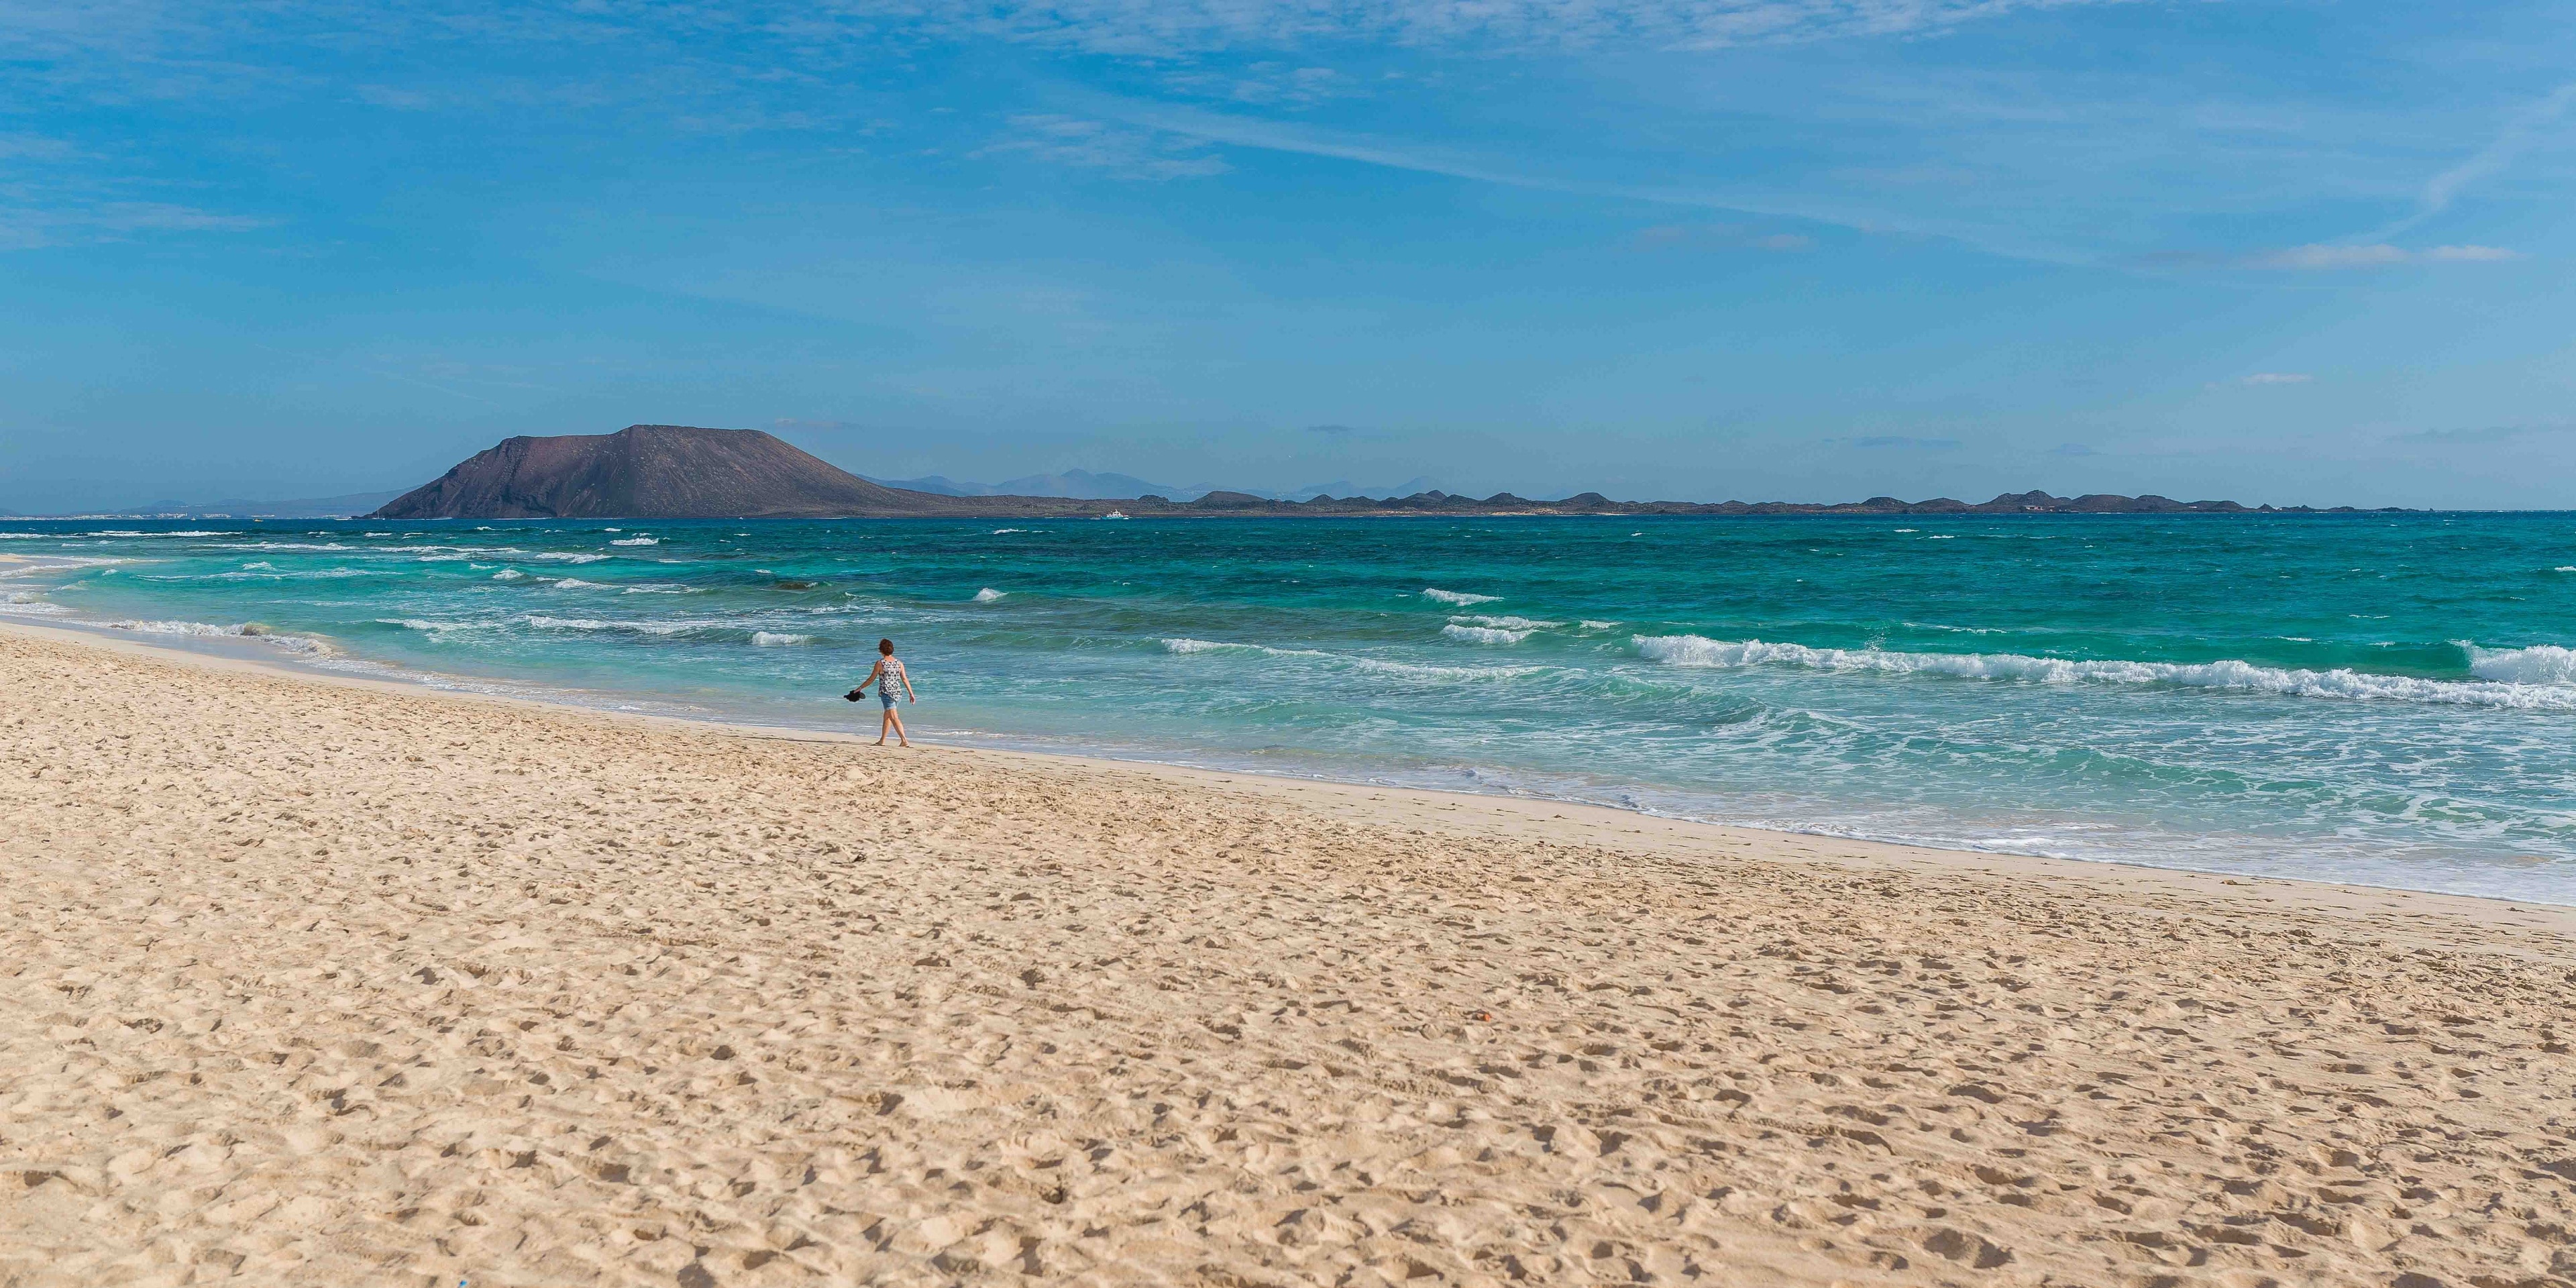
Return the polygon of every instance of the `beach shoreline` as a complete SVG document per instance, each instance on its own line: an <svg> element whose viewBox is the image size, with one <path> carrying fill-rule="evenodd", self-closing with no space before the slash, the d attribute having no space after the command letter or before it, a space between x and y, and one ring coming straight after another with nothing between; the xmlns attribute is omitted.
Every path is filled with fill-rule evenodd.
<svg viewBox="0 0 2576 1288"><path fill-rule="evenodd" d="M1471 792L1180 764L1158 760L980 745L932 733L916 740L944 751L1146 773L1192 787L1225 786L1299 805L1339 810L1350 817L1381 815L1488 824L1487 833L1564 842L1610 830L1627 845L1681 853L1696 847L1778 846L1822 861L1866 865L1959 866L1962 870L2033 879L2087 879L2105 869L2171 892L2319 911L2404 908L2456 915L2524 917L2561 933L2576 934L2576 904L2262 875L2108 859L2071 859L1987 849L1948 848L1706 821L1552 797ZM438 687L418 681L323 670L249 650L200 651L91 624L56 625L0 619L0 632L124 650L195 664L366 690L516 705L761 739L834 743L874 743L869 733L620 709L612 705L555 701L536 695Z"/></svg>
<svg viewBox="0 0 2576 1288"><path fill-rule="evenodd" d="M0 1178L0 1283L530 1284L1641 1282L1747 1285L2565 1283L2576 1277L2568 1008L2576 999L2576 928L2549 906L1836 841L1530 802L974 749L896 749L321 675L8 624L0 649Z"/></svg>

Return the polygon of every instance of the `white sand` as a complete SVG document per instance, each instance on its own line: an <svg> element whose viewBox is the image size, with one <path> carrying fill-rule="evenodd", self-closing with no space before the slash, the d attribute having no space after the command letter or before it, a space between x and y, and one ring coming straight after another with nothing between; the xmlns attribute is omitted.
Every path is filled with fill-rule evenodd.
<svg viewBox="0 0 2576 1288"><path fill-rule="evenodd" d="M284 676L17 627L0 630L0 1285L252 1284L1413 1283L2536 1285L2576 1282L2576 1068L2567 1052L2576 922L2565 909L1923 851L1673 824L1578 808L958 751L900 752Z"/></svg>

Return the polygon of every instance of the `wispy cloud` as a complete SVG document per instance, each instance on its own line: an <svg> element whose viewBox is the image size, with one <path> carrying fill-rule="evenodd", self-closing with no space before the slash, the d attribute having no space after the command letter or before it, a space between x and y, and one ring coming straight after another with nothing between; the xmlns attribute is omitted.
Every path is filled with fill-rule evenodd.
<svg viewBox="0 0 2576 1288"><path fill-rule="evenodd" d="M1798 233L1764 232L1741 224L1664 224L1641 229L1631 240L1631 247L1641 250L1702 249L1751 249L1784 252L1812 249L1816 243L1812 237Z"/></svg>
<svg viewBox="0 0 2576 1288"><path fill-rule="evenodd" d="M122 240L147 233L242 233L273 226L274 220L205 210L179 204L137 201L100 201L21 188L0 191L0 248L16 249Z"/></svg>
<svg viewBox="0 0 2576 1288"><path fill-rule="evenodd" d="M2120 3L2116 0L1360 0L1327 4L1309 0L1048 0L841 0L819 4L749 0L727 5L659 5L630 0L487 7L464 3L382 6L355 0L280 0L248 6L165 0L20 0L0 34L0 51L52 59L77 51L158 63L255 28L271 39L305 39L342 48L472 40L492 47L607 43L648 34L683 35L700 44L751 35L818 50L881 43L890 37L1010 40L1115 55L1152 58L1284 49L1329 42L1466 47L1492 52L1704 50L1927 34L2023 12Z"/></svg>
<svg viewBox="0 0 2576 1288"><path fill-rule="evenodd" d="M1946 451L1961 447L1960 440L1949 438L1920 437L1901 435L1871 435L1824 439L1826 446L1876 450Z"/></svg>
<svg viewBox="0 0 2576 1288"><path fill-rule="evenodd" d="M2463 190L2482 180L2502 172L2557 126L2576 102L2576 83L2569 83L2512 113L2492 140L2473 156L2435 176L2424 185L2415 213L2375 233L2378 238L2401 234L2446 211Z"/></svg>
<svg viewBox="0 0 2576 1288"><path fill-rule="evenodd" d="M2245 386L2273 386L2306 384L2313 382L2313 376L2307 373L2257 372L2242 377L2233 383Z"/></svg>
<svg viewBox="0 0 2576 1288"><path fill-rule="evenodd" d="M1607 183L1549 173L1510 160L1490 158L1464 149L1340 132L1313 126L1102 96L1093 100L1092 112L1155 130L1229 146L1335 159L1360 164L1509 187L1680 208L1789 219L1871 233L1950 239L1995 255L2038 262L2073 264L2092 262L2087 255L2043 245L1985 238L1979 229L1953 224L1919 224L1899 214L1849 209L1822 198L1717 188Z"/></svg>
<svg viewBox="0 0 2576 1288"><path fill-rule="evenodd" d="M1204 141L1165 132L1059 114L1036 114L1011 117L1012 135L987 146L979 155L1018 153L1051 163L1101 170L1121 178L1161 181L1221 174L1231 168L1222 158L1207 153Z"/></svg>
<svg viewBox="0 0 2576 1288"><path fill-rule="evenodd" d="M2506 248L2472 244L2446 245L2414 250L2386 243L2350 244L2316 243L2238 255L2226 255L2201 252L2161 252L2142 257L2140 262L2151 267L2228 267L2294 271L2331 271L2381 268L2421 264L2494 263L2523 259L2522 253Z"/></svg>
<svg viewBox="0 0 2576 1288"><path fill-rule="evenodd" d="M880 0L853 6L853 12L962 33L1071 45L1095 52L1151 56L1287 47L1313 42L1357 41L1417 45L1465 45L1500 51L1699 50L1922 34L2023 11L2115 2L2111 0L1381 0L1323 5L1309 0L1177 0L1145 6L1126 0L1057 0L990 5L958 0Z"/></svg>
<svg viewBox="0 0 2576 1288"><path fill-rule="evenodd" d="M2490 444L2525 438L2576 433L2576 424L2526 424L2457 429L2420 431L2390 436L2387 441L2394 443L2436 445L2467 445Z"/></svg>

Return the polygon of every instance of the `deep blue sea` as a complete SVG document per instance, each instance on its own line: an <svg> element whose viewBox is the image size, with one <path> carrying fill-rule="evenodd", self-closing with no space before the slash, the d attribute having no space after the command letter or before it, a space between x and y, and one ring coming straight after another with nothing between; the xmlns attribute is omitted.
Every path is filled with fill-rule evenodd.
<svg viewBox="0 0 2576 1288"><path fill-rule="evenodd" d="M872 733L878 708L842 702L884 635L897 640L922 698L906 715L920 737L1344 779L1571 799L1728 823L1937 845L2576 902L2576 514L2248 517L672 522L0 522L0 613L327 668L603 706Z"/></svg>

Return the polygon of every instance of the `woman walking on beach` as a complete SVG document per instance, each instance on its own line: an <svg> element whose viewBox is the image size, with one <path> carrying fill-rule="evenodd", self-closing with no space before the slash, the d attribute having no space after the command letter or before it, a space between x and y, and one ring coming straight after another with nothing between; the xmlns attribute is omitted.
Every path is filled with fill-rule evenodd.
<svg viewBox="0 0 2576 1288"><path fill-rule="evenodd" d="M900 684L907 700L917 702L904 664L895 657L895 647L892 639L881 639L878 646L880 657L867 678L847 695L849 700L856 701L863 695L869 683L877 683L883 713L877 745L882 746L887 732L895 733L902 747L909 747L908 737L897 709L896 686Z"/></svg>

